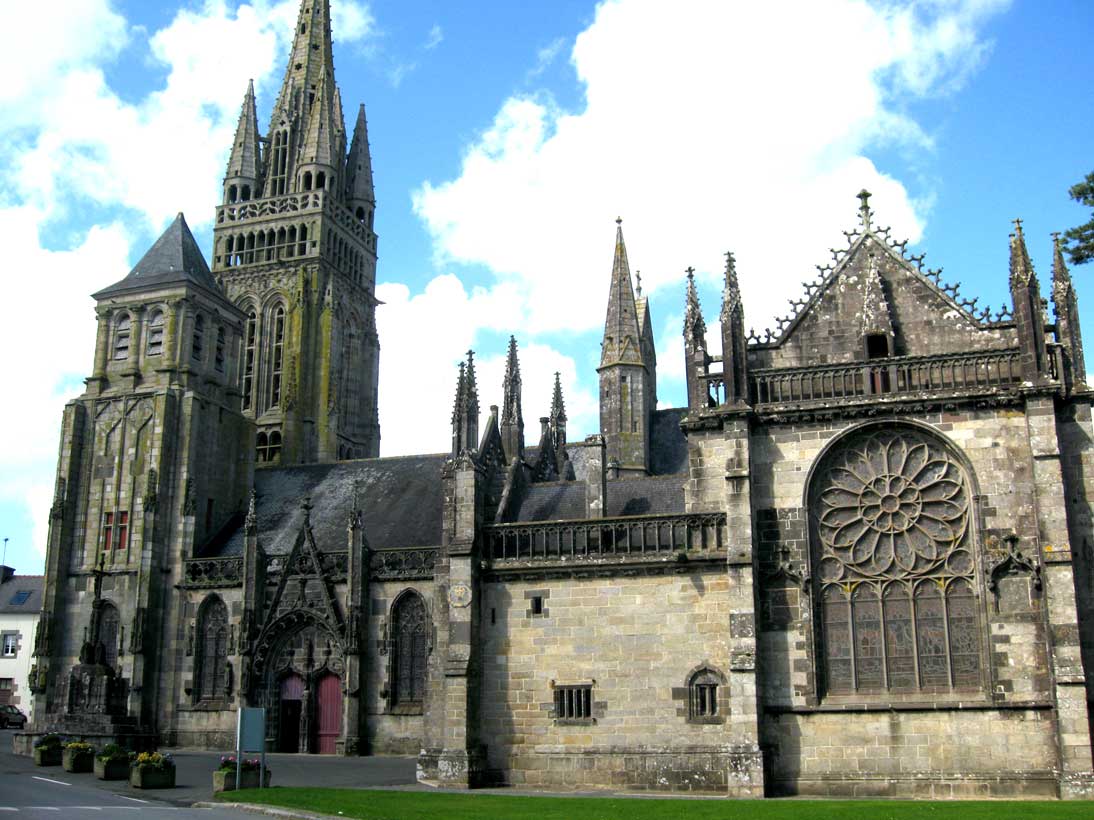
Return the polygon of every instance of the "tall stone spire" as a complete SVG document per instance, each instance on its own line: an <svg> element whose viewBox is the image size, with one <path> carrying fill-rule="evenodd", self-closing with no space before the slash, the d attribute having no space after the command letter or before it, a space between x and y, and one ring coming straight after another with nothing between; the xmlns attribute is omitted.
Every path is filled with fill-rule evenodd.
<svg viewBox="0 0 1094 820"><path fill-rule="evenodd" d="M1014 310L1013 310L1021 356L1022 377L1028 381L1041 381L1048 372L1044 328L1044 317L1038 281L1026 247L1020 219L1014 219L1015 231L1010 237L1010 267L1009 280Z"/></svg>
<svg viewBox="0 0 1094 820"><path fill-rule="evenodd" d="M365 108L362 103L359 109L347 160L345 196L349 209L354 212L358 220L371 226L373 213L375 206L375 197L372 167Z"/></svg>
<svg viewBox="0 0 1094 820"><path fill-rule="evenodd" d="M708 395L706 385L700 379L700 374L705 374L709 358L707 353L706 326L694 278L694 268L690 267L686 270L687 278L685 316L683 330L685 354L685 367L688 401L688 407L698 409L706 407Z"/></svg>
<svg viewBox="0 0 1094 820"><path fill-rule="evenodd" d="M253 80L248 83L224 180L224 200L225 204L248 200L257 197L261 190L261 163L260 138L258 129Z"/></svg>
<svg viewBox="0 0 1094 820"><path fill-rule="evenodd" d="M280 92L275 106L270 131L274 131L280 114L285 113L301 117L305 122L310 113L312 103L322 81L326 80L334 86L334 71L329 0L302 0L294 36L294 40Z"/></svg>
<svg viewBox="0 0 1094 820"><path fill-rule="evenodd" d="M642 364L639 324L627 254L622 231L621 218L617 218L616 241L602 349L601 367L619 364Z"/></svg>
<svg viewBox="0 0 1094 820"><path fill-rule="evenodd" d="M725 280L720 318L722 335L722 354L725 385L725 404L747 402L748 396L747 373L747 341L744 329L744 321L743 308L733 252L726 252Z"/></svg>
<svg viewBox="0 0 1094 820"><path fill-rule="evenodd" d="M501 413L500 432L504 451L508 462L524 457L524 425L522 411L522 387L516 339L512 335L510 338L503 385L503 401Z"/></svg>
<svg viewBox="0 0 1094 820"><path fill-rule="evenodd" d="M562 439L565 443L565 427L567 420L562 389L560 379L560 373L556 371L554 375L554 384L550 417L552 426L563 431Z"/></svg>
<svg viewBox="0 0 1094 820"><path fill-rule="evenodd" d="M1063 347L1068 369L1069 380L1071 384L1084 384L1086 375L1077 298L1069 271L1065 262L1059 233L1054 233L1053 275L1052 294L1057 322L1056 337Z"/></svg>

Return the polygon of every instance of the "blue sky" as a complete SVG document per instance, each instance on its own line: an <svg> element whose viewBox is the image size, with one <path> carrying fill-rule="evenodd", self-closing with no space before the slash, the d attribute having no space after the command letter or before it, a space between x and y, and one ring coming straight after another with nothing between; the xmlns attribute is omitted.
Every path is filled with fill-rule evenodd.
<svg viewBox="0 0 1094 820"><path fill-rule="evenodd" d="M1023 217L1032 256L1043 281L1049 273L1050 234L1090 218L1065 192L1094 167L1094 115L1089 97L1094 4L1008 1L669 3L636 1L532 3L334 0L336 73L347 111L367 105L378 200L382 454L444 450L456 362L472 345L478 353L482 405L499 402L502 355L510 331L521 344L528 438L547 409L553 371L563 374L573 438L595 431L598 350L617 214L623 217L632 270L641 270L658 338L660 399L668 406L682 403L682 271L697 268L708 324L717 319L722 252L736 252L748 324L764 329L854 223L858 189L872 189L877 222L890 225L967 294L997 307L1007 300L1007 237L1013 217ZM41 571L61 407L80 391L92 359L94 316L89 293L122 277L178 210L184 210L206 252L227 151L248 77L256 81L263 127L284 66L297 0L138 2L134 0L64 0L59 4L20 4L8 12L10 30L50 30L50 39L26 38L1 53L0 131L8 148L0 162L0 233L9 243L9 291L0 308L7 400L0 411L0 537L10 537L7 562L25 573ZM1075 272L1085 320L1094 304L1082 267Z"/></svg>

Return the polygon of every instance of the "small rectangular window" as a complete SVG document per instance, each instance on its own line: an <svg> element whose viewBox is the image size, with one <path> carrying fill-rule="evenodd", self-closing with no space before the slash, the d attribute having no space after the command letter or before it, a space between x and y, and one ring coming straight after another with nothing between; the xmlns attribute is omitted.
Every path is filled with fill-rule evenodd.
<svg viewBox="0 0 1094 820"><path fill-rule="evenodd" d="M15 592L9 602L10 605L16 606L20 606L26 603L32 595L32 591L28 590L20 590Z"/></svg>
<svg viewBox="0 0 1094 820"><path fill-rule="evenodd" d="M106 512L103 519L102 534L102 550L109 550L113 548L113 544L112 540L113 534L113 526L114 516L113 512Z"/></svg>
<svg viewBox="0 0 1094 820"><path fill-rule="evenodd" d="M533 616L543 615L543 596L533 596L531 600L531 610Z"/></svg>
<svg viewBox="0 0 1094 820"><path fill-rule="evenodd" d="M18 644L18 635L15 633L7 633L3 635L2 648L2 656L10 658L16 657Z"/></svg>
<svg viewBox="0 0 1094 820"><path fill-rule="evenodd" d="M118 513L118 524L117 528L118 538L116 548L122 550L127 549L128 535L128 511L123 511Z"/></svg>
<svg viewBox="0 0 1094 820"><path fill-rule="evenodd" d="M556 720L587 720L592 718L591 684L557 686L555 690L555 704Z"/></svg>

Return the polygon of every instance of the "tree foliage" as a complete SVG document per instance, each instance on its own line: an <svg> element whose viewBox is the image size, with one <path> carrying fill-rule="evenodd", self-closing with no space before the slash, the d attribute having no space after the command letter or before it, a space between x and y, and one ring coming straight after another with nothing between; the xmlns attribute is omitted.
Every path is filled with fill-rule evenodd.
<svg viewBox="0 0 1094 820"><path fill-rule="evenodd" d="M1064 235L1067 241L1066 248L1070 261L1074 266L1094 260L1094 213L1092 218L1085 223L1066 231ZM1069 196L1074 200L1085 206L1094 210L1094 172L1090 172L1083 181L1076 184L1069 189Z"/></svg>

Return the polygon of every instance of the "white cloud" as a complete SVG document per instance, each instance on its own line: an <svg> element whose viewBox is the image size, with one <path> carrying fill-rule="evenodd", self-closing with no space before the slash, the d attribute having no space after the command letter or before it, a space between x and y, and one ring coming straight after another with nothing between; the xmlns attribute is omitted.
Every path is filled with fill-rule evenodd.
<svg viewBox="0 0 1094 820"><path fill-rule="evenodd" d="M438 262L484 263L528 305L528 328L537 333L565 322L571 329L592 329L603 319L602 289L611 263L614 216L622 214L632 269L641 268L647 292L669 285L682 294L682 270L691 263L709 280L720 274L722 252L735 250L749 319L759 327L792 297L854 221L859 188L871 189L879 221L915 242L922 233L923 212L899 181L878 170L866 152L885 140L923 150L931 140L903 110L901 98L952 93L986 54L978 29L1006 0L982 0L870 5L864 2L675 3L671 7L651 0L608 0L599 5L594 22L574 43L572 62L585 91L585 108L579 112L562 111L547 94L516 96L504 101L493 123L467 151L459 177L445 182L425 182L415 194L415 209L433 235Z"/></svg>
<svg viewBox="0 0 1094 820"><path fill-rule="evenodd" d="M450 418L459 364L481 330L506 333L519 326L519 301L514 288L505 285L489 290L477 287L469 293L457 277L447 274L435 277L420 294L412 296L404 284L380 283L376 295L384 304L377 309L377 327L381 345L381 364L379 404L383 455L444 451L450 447ZM597 412L596 395L578 386L578 369L573 359L542 343L529 343L518 335L526 432L530 446L538 442L538 417L549 413L554 372L559 371L572 429L592 429ZM501 404L505 354L475 358L481 415L480 429L484 429L491 404Z"/></svg>
<svg viewBox="0 0 1094 820"><path fill-rule="evenodd" d="M294 29L299 0L256 0L231 9L223 0L207 0L194 10L185 9L147 40L153 63L167 72L164 85L132 103L108 83L103 69L145 32L131 28L107 0L68 0L59 15L47 4L16 4L6 17L12 31L49 31L49 49L34 37L12 38L0 52L0 68L9 79L0 90L0 133L9 149L0 170L0 235L5 236L8 268L20 274L10 278L0 317L0 345L7 351L26 351L5 358L5 379L18 386L19 400L0 404L0 498L24 498L35 522L34 545L42 551L45 545L44 499L51 498L60 414L64 403L80 392L80 380L90 372L96 329L88 293L123 277L128 270L133 235L156 231L180 208L195 227L212 221L224 167L248 79L254 77L260 93L275 94L280 83L279 69ZM374 27L367 5L345 0L334 5L335 22L343 41L367 38ZM88 204L114 216L89 231ZM42 301L43 288L49 291L47 312L26 309Z"/></svg>
<svg viewBox="0 0 1094 820"><path fill-rule="evenodd" d="M431 28L427 36L427 39L423 47L427 51L434 49L444 40L443 30L439 24L434 24Z"/></svg>

